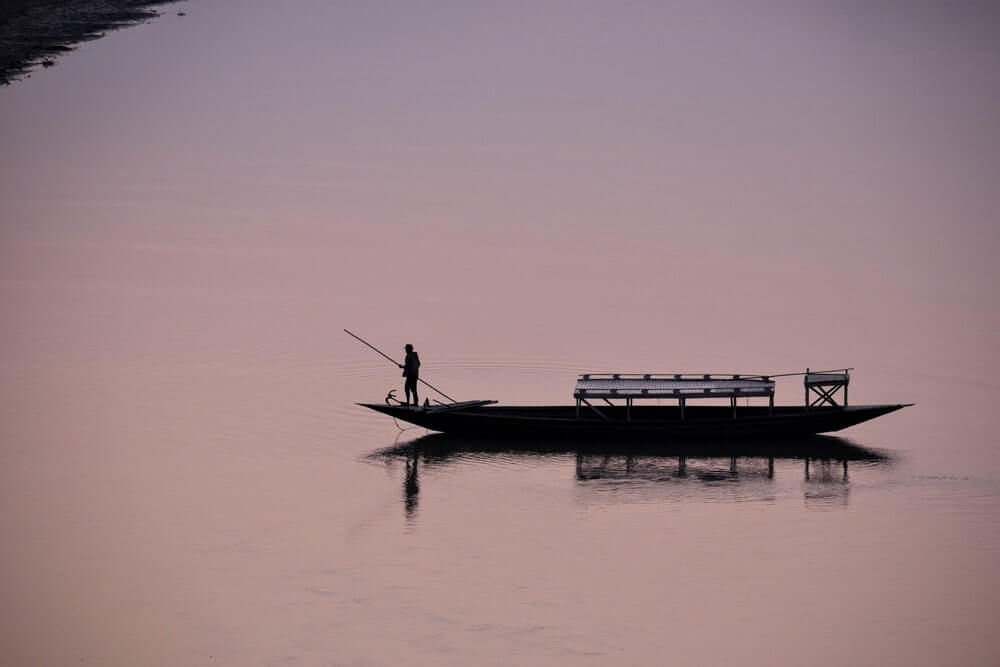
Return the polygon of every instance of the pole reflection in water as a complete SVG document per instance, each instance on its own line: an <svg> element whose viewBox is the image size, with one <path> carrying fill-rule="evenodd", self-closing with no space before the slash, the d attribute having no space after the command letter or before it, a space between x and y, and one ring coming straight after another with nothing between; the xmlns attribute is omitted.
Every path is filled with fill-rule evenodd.
<svg viewBox="0 0 1000 667"><path fill-rule="evenodd" d="M887 453L863 447L840 438L823 436L791 441L753 442L627 443L536 441L466 438L441 434L431 434L406 443L375 451L368 458L382 461L405 460L403 487L404 512L408 520L414 520L418 509L420 489L420 466L431 469L472 464L485 461L512 466L538 466L542 462L574 461L575 478L584 499L597 498L601 502L625 502L629 497L666 502L685 500L774 500L782 484L775 474L775 460L802 461L803 471L801 491L809 507L846 506L849 496L848 462L857 462L866 466L891 464L891 458ZM635 482L630 486L618 482ZM602 487L601 482L614 484Z"/></svg>

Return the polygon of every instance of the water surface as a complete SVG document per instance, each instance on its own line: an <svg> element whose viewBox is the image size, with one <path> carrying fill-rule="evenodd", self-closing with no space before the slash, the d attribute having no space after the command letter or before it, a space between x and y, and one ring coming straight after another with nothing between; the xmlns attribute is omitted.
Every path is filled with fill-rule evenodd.
<svg viewBox="0 0 1000 667"><path fill-rule="evenodd" d="M1 662L38 665L721 664L995 664L996 570L1000 548L1000 460L995 425L996 237L996 50L990 10L723 8L709 13L700 2L611 10L599 4L483 9L303 3L186 2L186 13L108 36L0 93L0 458ZM417 346L426 379L457 399L492 398L509 404L568 403L577 372L776 372L855 366L851 402L917 404L841 434L847 443L881 455L848 463L792 458L686 459L600 451L449 444L355 406L401 388L400 371L341 332L347 326L399 358L407 341ZM778 387L780 404L803 400L796 378Z"/></svg>

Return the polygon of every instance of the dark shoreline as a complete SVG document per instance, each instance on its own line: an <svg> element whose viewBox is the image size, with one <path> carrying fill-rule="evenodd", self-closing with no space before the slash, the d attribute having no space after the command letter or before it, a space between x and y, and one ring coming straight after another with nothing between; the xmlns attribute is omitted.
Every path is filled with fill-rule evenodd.
<svg viewBox="0 0 1000 667"><path fill-rule="evenodd" d="M7 85L31 75L30 71L36 66L51 67L56 56L74 50L80 43L99 39L108 31L143 23L160 15L153 7L175 3L181 0L7 0L0 5L0 84Z"/></svg>

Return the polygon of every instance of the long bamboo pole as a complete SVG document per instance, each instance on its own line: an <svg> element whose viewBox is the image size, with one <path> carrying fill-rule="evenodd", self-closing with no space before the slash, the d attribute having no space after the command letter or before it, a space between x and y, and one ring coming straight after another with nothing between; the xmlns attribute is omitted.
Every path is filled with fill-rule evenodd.
<svg viewBox="0 0 1000 667"><path fill-rule="evenodd" d="M401 367L402 365L360 337L345 328L344 332L351 336L371 349L397 366ZM443 392L424 380L418 377L418 381L425 385L453 403L457 401Z"/></svg>

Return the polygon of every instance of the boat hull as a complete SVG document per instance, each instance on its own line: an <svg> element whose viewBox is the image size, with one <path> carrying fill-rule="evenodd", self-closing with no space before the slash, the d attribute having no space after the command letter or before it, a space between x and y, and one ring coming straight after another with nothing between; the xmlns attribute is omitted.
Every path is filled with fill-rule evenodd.
<svg viewBox="0 0 1000 667"><path fill-rule="evenodd" d="M534 437L588 439L684 440L699 439L765 439L796 437L835 432L903 408L906 404L806 408L802 407L739 407L734 416L731 408L723 406L703 406L687 407L682 418L677 406L634 406L628 414L623 406L603 406L595 410L583 407L578 417L575 406L482 406L456 409L403 406L361 403L362 406L424 428L445 433L479 437Z"/></svg>

